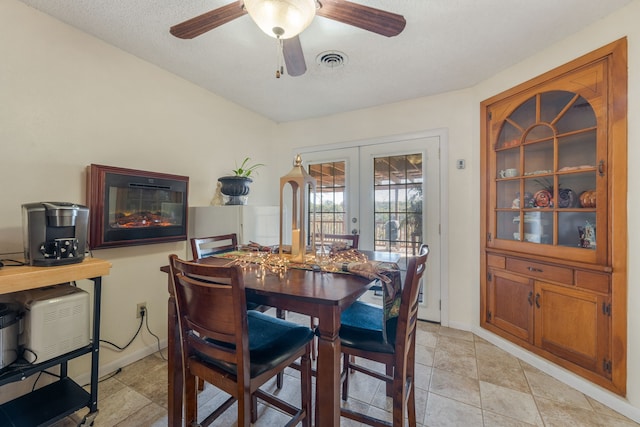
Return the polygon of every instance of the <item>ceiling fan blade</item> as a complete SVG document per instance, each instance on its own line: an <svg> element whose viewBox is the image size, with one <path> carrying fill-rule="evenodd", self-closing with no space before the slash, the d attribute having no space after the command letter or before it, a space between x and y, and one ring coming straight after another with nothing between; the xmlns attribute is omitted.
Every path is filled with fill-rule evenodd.
<svg viewBox="0 0 640 427"><path fill-rule="evenodd" d="M170 28L170 33L178 38L187 39L191 39L244 15L247 14L242 1L236 1L234 2L185 21Z"/></svg>
<svg viewBox="0 0 640 427"><path fill-rule="evenodd" d="M298 36L292 38L283 40L283 53L287 74L293 77L303 75L307 69L300 41Z"/></svg>
<svg viewBox="0 0 640 427"><path fill-rule="evenodd" d="M315 14L382 35L389 37L395 36L401 33L405 27L406 23L405 18L401 15L344 0L320 0L321 6Z"/></svg>

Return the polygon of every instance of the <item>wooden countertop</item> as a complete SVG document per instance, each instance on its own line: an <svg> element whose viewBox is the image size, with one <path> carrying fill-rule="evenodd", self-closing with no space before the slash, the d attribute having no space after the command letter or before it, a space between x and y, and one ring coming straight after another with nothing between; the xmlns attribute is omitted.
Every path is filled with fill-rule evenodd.
<svg viewBox="0 0 640 427"><path fill-rule="evenodd" d="M107 261L95 258L86 258L80 263L70 264L66 265L47 267L33 266L5 266L0 269L0 294L4 294L42 287L60 283L103 276L108 275L111 267L111 263Z"/></svg>

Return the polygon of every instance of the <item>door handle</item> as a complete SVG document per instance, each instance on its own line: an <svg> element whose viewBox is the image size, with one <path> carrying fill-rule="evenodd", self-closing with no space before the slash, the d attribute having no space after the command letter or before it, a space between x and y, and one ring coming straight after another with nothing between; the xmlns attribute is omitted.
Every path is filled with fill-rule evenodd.
<svg viewBox="0 0 640 427"><path fill-rule="evenodd" d="M538 293L536 293L535 302L537 308L540 308L540 294Z"/></svg>
<svg viewBox="0 0 640 427"><path fill-rule="evenodd" d="M530 291L528 294L528 295L527 299L529 304L530 304L531 307L533 304L532 295L533 297L533 291Z"/></svg>

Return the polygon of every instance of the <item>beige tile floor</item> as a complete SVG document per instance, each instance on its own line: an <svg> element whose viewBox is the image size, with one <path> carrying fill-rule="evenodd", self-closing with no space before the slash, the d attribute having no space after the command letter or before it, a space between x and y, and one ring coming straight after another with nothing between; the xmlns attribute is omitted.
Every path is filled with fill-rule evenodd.
<svg viewBox="0 0 640 427"><path fill-rule="evenodd" d="M421 321L417 337L416 395L418 425L423 427L454 426L474 427L527 426L636 426L640 425L630 420L471 333ZM95 427L110 427L167 426L167 388L166 361L157 352L122 369L121 373L99 383L99 413L94 422ZM348 405L389 419L390 399L385 397L382 383L360 373L354 373L352 378ZM260 404L257 427L283 426L288 419L277 410ZM224 398L223 393L208 384L199 396L200 415ZM299 381L295 378L297 371L287 370L281 395L298 402ZM235 406L213 425L227 427L235 426ZM76 426L79 419L77 415L57 423L56 427ZM308 317L291 315L287 317L308 324ZM342 426L354 426L358 424L342 418ZM274 381L265 386L275 390Z"/></svg>

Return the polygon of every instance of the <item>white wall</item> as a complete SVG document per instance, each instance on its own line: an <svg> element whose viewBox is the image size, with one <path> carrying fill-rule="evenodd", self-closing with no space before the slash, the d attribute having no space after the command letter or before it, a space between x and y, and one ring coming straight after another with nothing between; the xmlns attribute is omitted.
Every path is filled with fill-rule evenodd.
<svg viewBox="0 0 640 427"><path fill-rule="evenodd" d="M638 168L631 167L640 159L640 114L637 100L640 94L640 33L635 22L640 15L640 0L541 53L472 88L451 93L327 117L277 125L231 103L39 13L13 0L0 1L0 26L5 36L0 38L0 174L0 253L21 251L20 204L43 200L84 201L84 166L97 163L191 176L190 205L208 205L217 177L228 170L233 161L249 154L256 160L269 165L254 184L250 203L278 203L278 178L291 169L293 147L356 141L442 128L448 128L448 186L443 202L448 204L449 324L486 335L479 327L479 221L468 221L469 206L479 206L479 102L627 34L629 45L629 188L640 180ZM166 277L158 271L169 253L186 251L184 242L95 251L94 255L112 261L113 267L103 286L103 338L124 344L138 326L133 315L136 302L147 301L150 309L150 325L155 334L166 340ZM629 261L628 402L561 372L557 375L640 422L640 366L633 361L640 360L640 314L634 307L640 306L639 268ZM103 367L128 362L154 347L154 339L147 334L122 355L102 349L101 360ZM629 231L640 227L640 201L629 196ZM640 257L640 242L629 240L629 260ZM459 170L454 167L454 159L467 159L467 169Z"/></svg>
<svg viewBox="0 0 640 427"><path fill-rule="evenodd" d="M288 142L288 152L300 147L375 139L384 136L413 133L440 128L448 128L448 158L443 158L441 162L447 162L449 167L448 186L441 196L441 203L448 207L449 216L448 221L450 234L448 239L450 268L448 272L450 293L449 299L456 302L449 305L449 316L456 324L469 325L477 322L479 308L469 296L469 289L477 289L479 264L479 221L468 221L469 206L479 206L477 177L479 172L474 152L479 150L479 143L472 139L473 130L479 123L473 120L475 110L480 108L474 103L470 89L456 92L316 119L280 124L280 132L285 135L282 139ZM467 159L467 169L455 169L455 159ZM458 268L460 259L470 269L466 270Z"/></svg>
<svg viewBox="0 0 640 427"><path fill-rule="evenodd" d="M286 141L289 154L297 147L342 143L448 127L449 136L448 165L448 187L443 195L443 203L448 203L449 245L448 321L450 325L478 333L543 369L640 422L640 365L634 362L640 359L640 314L633 308L640 305L640 288L636 286L640 271L633 262L629 262L628 363L627 399L623 399L526 353L479 328L479 209L477 221L468 221L469 206L479 206L480 128L479 105L481 101L622 37L628 36L629 80L629 122L628 147L630 188L640 181L638 169L633 167L640 158L638 139L640 135L640 113L637 99L640 94L640 32L636 21L640 14L640 0L636 0L627 7L542 52L467 90L331 116L279 125L281 138ZM640 201L629 196L628 204L629 230L636 230L640 224ZM640 245L632 239L628 242L629 260L637 259L640 254ZM462 170L455 169L455 159L467 159L467 168Z"/></svg>
<svg viewBox="0 0 640 427"><path fill-rule="evenodd" d="M249 154L257 162L268 163L270 137L277 128L274 123L242 108L13 0L2 0L0 6L0 162L0 254L22 252L21 203L41 201L61 201L85 203L85 167L92 163L190 176L189 205L208 205L213 195L217 178L230 172L236 160L240 161ZM111 274L103 280L102 338L123 346L132 337L139 324L134 314L137 302L147 302L149 310L149 327L156 334L166 341L166 275L159 271L160 266L167 264L170 252L186 256L186 246L183 242L93 251L93 256L112 261ZM104 346L101 351L101 365L120 365L156 348L155 339L146 331L123 353L117 353ZM270 168L265 168L254 182L250 202L267 202L260 189L270 185ZM71 371L86 370L82 362ZM0 258L11 258L21 255L9 254ZM88 281L83 287L91 288Z"/></svg>

